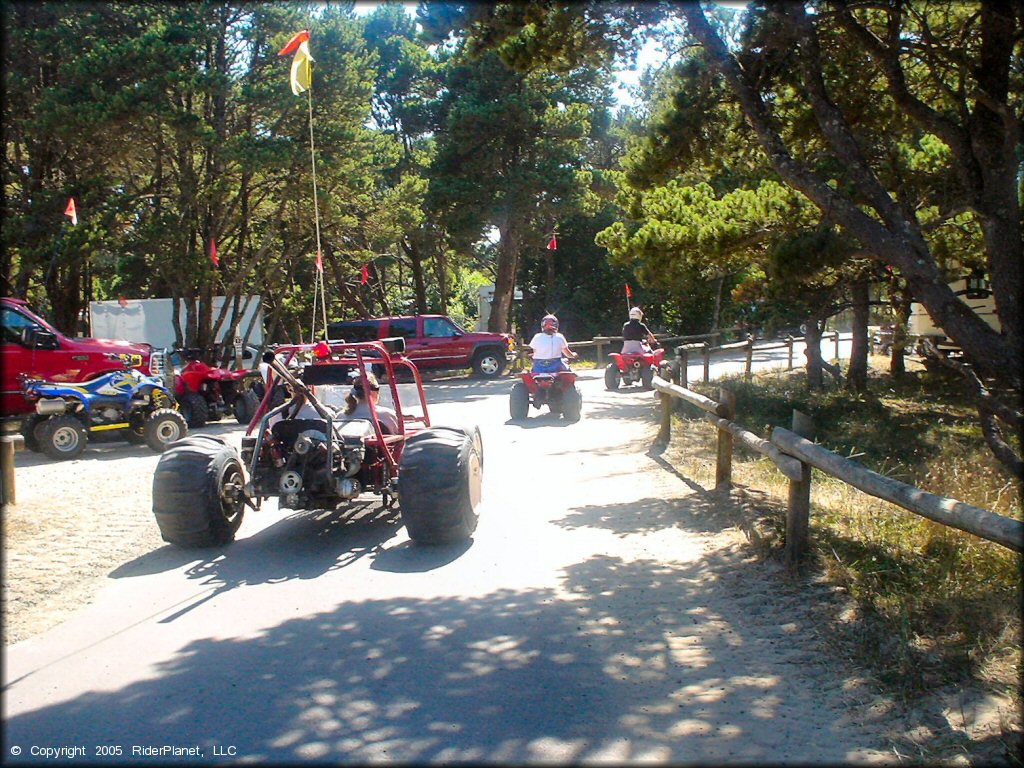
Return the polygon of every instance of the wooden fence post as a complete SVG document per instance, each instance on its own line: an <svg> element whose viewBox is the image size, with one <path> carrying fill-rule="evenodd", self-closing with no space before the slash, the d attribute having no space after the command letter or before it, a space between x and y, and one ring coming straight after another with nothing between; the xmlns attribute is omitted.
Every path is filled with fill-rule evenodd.
<svg viewBox="0 0 1024 768"><path fill-rule="evenodd" d="M15 466L15 452L22 449L24 442L22 435L17 433L3 435L0 439L0 486L2 486L2 504L7 505L16 505Z"/></svg>
<svg viewBox="0 0 1024 768"><path fill-rule="evenodd" d="M656 438L656 444L666 445L670 442L671 436L671 419L674 408L672 396L665 392L660 392L661 414L661 422L658 434Z"/></svg>
<svg viewBox="0 0 1024 768"><path fill-rule="evenodd" d="M603 351L604 345L607 340L607 337L594 337L593 341L594 341L596 349L597 361L598 367L602 364L604 357Z"/></svg>
<svg viewBox="0 0 1024 768"><path fill-rule="evenodd" d="M833 332L834 338L834 360L838 362L840 358L839 335L838 330Z"/></svg>
<svg viewBox="0 0 1024 768"><path fill-rule="evenodd" d="M747 339L746 355L745 366L745 379L749 381L751 379L752 371L753 336L748 334Z"/></svg>
<svg viewBox="0 0 1024 768"><path fill-rule="evenodd" d="M793 370L794 339L792 335L787 335L786 340L787 345L788 349L788 355L787 370Z"/></svg>
<svg viewBox="0 0 1024 768"><path fill-rule="evenodd" d="M733 447L733 435L729 430L718 428L718 435L716 469L716 490L723 488L728 489L731 485L731 471ZM719 402L724 405L726 412L720 416L730 422L735 418L735 394L720 386L719 391Z"/></svg>
<svg viewBox="0 0 1024 768"><path fill-rule="evenodd" d="M811 477L811 465L801 461L801 480L789 480L789 486L785 541L785 558L789 567L795 567L807 549L810 505ZM808 440L813 439L814 424L808 415L794 409L792 419L792 431Z"/></svg>
<svg viewBox="0 0 1024 768"><path fill-rule="evenodd" d="M703 379L704 383L709 383L709 368L710 348L708 343L706 340L703 344Z"/></svg>
<svg viewBox="0 0 1024 768"><path fill-rule="evenodd" d="M682 346L677 347L677 357L679 360L679 385L684 388L688 388L688 376L687 372L688 360L688 351Z"/></svg>

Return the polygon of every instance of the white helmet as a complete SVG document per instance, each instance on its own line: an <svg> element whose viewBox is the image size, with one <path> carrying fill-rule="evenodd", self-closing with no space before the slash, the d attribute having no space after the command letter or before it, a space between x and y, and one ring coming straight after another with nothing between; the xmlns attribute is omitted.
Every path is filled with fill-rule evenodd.
<svg viewBox="0 0 1024 768"><path fill-rule="evenodd" d="M628 315L630 319L635 319L640 320L643 316L642 310L638 307L633 306L629 311Z"/></svg>

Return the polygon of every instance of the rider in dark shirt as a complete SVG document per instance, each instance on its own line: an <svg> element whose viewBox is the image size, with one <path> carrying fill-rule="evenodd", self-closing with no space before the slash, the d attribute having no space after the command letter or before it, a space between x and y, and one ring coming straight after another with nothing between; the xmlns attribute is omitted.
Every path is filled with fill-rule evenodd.
<svg viewBox="0 0 1024 768"><path fill-rule="evenodd" d="M647 341L652 347L656 345L656 339L649 329L642 321L643 313L639 307L632 307L629 312L630 319L622 326L623 345L622 354L640 354L644 352L643 342Z"/></svg>

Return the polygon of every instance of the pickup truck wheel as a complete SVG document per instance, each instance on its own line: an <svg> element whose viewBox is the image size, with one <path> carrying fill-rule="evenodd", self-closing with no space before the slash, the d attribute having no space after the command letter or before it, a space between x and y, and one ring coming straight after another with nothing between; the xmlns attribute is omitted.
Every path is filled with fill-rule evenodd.
<svg viewBox="0 0 1024 768"><path fill-rule="evenodd" d="M197 393L191 392L186 392L179 399L179 405L181 414L184 418L189 428L200 428L205 426L209 415L208 406L204 398Z"/></svg>
<svg viewBox="0 0 1024 768"><path fill-rule="evenodd" d="M485 378L495 378L499 376L504 369L506 361L504 355L492 349L478 351L475 355L472 362L472 367L475 374Z"/></svg>
<svg viewBox="0 0 1024 768"><path fill-rule="evenodd" d="M146 444L155 452L164 452L170 444L184 437L188 431L187 423L181 413L173 409L158 409L150 414L144 423L143 432Z"/></svg>
<svg viewBox="0 0 1024 768"><path fill-rule="evenodd" d="M607 365L604 372L604 381L607 390L614 391L619 388L620 380L620 373L617 364L613 362Z"/></svg>
<svg viewBox="0 0 1024 768"><path fill-rule="evenodd" d="M445 544L467 540L476 529L478 521L477 507L481 499L482 481L482 466L472 438L462 430L443 428L425 430L408 438L403 449L398 474L398 493L401 516L412 541L424 544Z"/></svg>
<svg viewBox="0 0 1024 768"><path fill-rule="evenodd" d="M240 459L236 451L221 439L196 435L179 441L165 451L158 462L153 479L153 511L163 540L184 548L221 546L233 540L244 515L244 475Z"/></svg>
<svg viewBox="0 0 1024 768"><path fill-rule="evenodd" d="M36 432L41 450L51 459L60 460L68 460L76 458L84 451L88 441L87 429L77 417L65 414L51 417L44 422Z"/></svg>
<svg viewBox="0 0 1024 768"><path fill-rule="evenodd" d="M521 381L514 384L510 393L510 417L514 420L519 420L527 418L530 405L530 397L529 392L525 384Z"/></svg>

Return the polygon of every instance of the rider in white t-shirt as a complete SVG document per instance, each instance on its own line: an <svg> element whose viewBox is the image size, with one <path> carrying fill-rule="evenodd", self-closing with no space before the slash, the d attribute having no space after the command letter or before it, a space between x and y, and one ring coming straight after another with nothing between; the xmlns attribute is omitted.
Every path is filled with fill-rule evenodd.
<svg viewBox="0 0 1024 768"><path fill-rule="evenodd" d="M575 360L578 356L569 347L566 339L558 330L558 318L551 314L546 314L541 322L541 332L534 335L529 344L533 351L532 372L555 372L568 369L562 360L563 356Z"/></svg>

